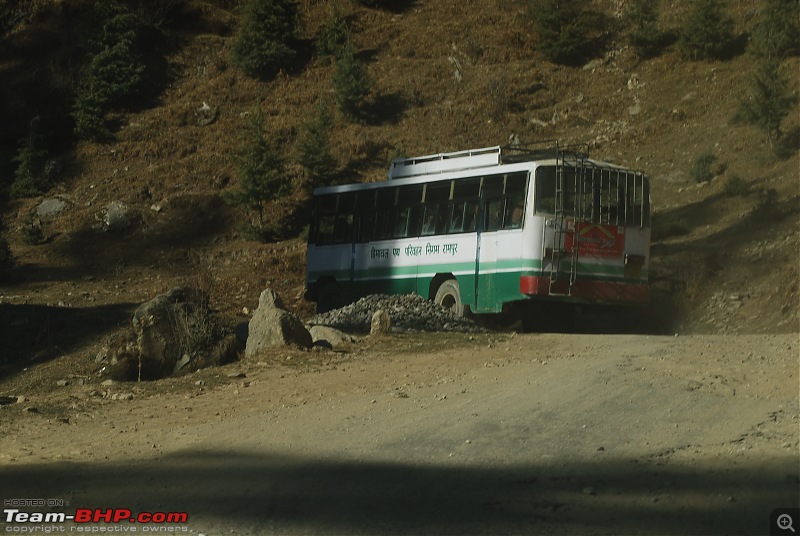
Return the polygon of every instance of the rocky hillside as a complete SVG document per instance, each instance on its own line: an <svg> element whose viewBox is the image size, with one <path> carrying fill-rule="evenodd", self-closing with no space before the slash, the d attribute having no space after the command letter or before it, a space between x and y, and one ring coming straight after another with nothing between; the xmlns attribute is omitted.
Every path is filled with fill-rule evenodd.
<svg viewBox="0 0 800 536"><path fill-rule="evenodd" d="M731 121L740 103L751 91L751 77L761 61L747 47L763 3L751 0L725 4L735 23L738 47L723 61L687 61L673 43L654 59L640 60L625 39L626 0L590 3L609 23L607 46L581 66L563 66L549 62L540 54L529 1L482 0L466 4L452 0L392 2L391 9L369 8L354 2L339 2L352 28L359 57L367 61L375 120L356 124L335 113L330 145L343 181L382 180L389 160L397 154L415 155L503 144L515 135L523 144L547 138L588 144L593 156L647 171L652 179L652 204L663 231L653 245L653 281L660 331L787 333L798 330L799 185L797 143L800 121L796 106L782 125L790 146L789 154L777 158L761 130ZM117 115L113 142L64 144L59 153L59 181L43 197L10 199L3 205L3 220L15 265L0 286L0 318L15 351L26 358L92 354L128 316L132 307L180 283L207 289L214 308L234 315L255 307L261 289L270 285L301 315L311 316L302 299L304 270L303 201L308 196L308 180L297 160L299 140L318 100L333 101L332 63L314 54L313 40L330 16L333 2L303 0L305 51L295 68L267 80L251 79L231 64L231 49L242 19L242 5L232 0L174 2L154 34L147 59L154 71L143 99ZM240 229L255 213L226 205L221 197L239 181L236 156L246 142L246 128L258 112L291 163L287 175L296 193L267 209L271 218L291 221L295 238L267 244L246 239ZM7 95L30 89L41 73L64 71L63 43L80 28L89 3L76 0L41 0L35 13L14 23L0 46L0 90ZM686 18L689 3L660 1L661 27L676 30ZM697 183L692 176L692 164L704 154L714 155L713 179ZM780 65L797 96L800 61L792 56ZM24 123L13 100L6 103L14 127ZM8 129L3 134L6 156L13 150Z"/></svg>

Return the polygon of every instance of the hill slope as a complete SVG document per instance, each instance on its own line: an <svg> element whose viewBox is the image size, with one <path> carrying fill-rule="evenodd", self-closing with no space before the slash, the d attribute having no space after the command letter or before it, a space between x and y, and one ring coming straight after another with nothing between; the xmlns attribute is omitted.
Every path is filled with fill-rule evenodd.
<svg viewBox="0 0 800 536"><path fill-rule="evenodd" d="M588 143L593 156L647 171L652 179L652 204L658 220L677 222L684 234L657 240L652 247L655 308L662 311L660 331L777 333L798 331L799 188L797 147L789 159L775 159L762 133L753 127L730 124L759 60L745 51L724 62L687 62L672 47L655 59L640 62L621 37L584 67L562 67L545 61L535 50L537 40L524 1L481 0L465 10L461 2L404 2L394 10L377 10L346 4L361 57L368 60L375 108L381 111L380 121L354 125L337 116L330 144L347 181L381 180L393 154L415 155L503 144L514 134L524 143L545 139ZM169 46L163 46L165 79L156 98L136 111L121 113L114 143L82 143L68 152L67 178L45 196L66 201L66 209L50 217L37 212L43 198L12 201L6 208L4 218L17 266L0 289L0 313L11 323L18 321L35 340L18 341L19 331L7 335L25 356L94 355L117 325L126 322L130 307L178 284L196 284L210 291L213 307L232 314L255 307L260 290L270 285L303 315L311 310L301 300L304 272L304 242L299 238L266 245L244 239L239 226L254 215L226 206L219 195L237 184L236 155L245 142L244 130L257 109L264 113L267 128L294 159L298 139L318 99L332 99L332 65L312 56L295 71L268 81L251 80L230 65L230 51L240 16L233 2L185 2L169 27ZM62 6L9 34L0 65L0 77L24 60L13 51L35 50L36 65L46 65L58 56L19 44L37 25L66 26L63 18L80 18L80 1L72 11ZM302 168L294 163L289 172L298 194L270 208L274 218L288 218L308 193ZM113 203L122 203L133 216L133 230L117 235L100 230ZM716 157L718 174L711 182L696 184L689 174L694 159L709 151ZM729 6L740 36L750 33L760 2L746 1ZM331 11L329 2L303 2L309 43ZM725 182L735 175L745 180L749 194L726 196ZM26 245L25 230L34 221L44 230L44 244ZM31 313L31 305L81 308L78 317L59 312ZM685 13L663 5L662 25L677 27ZM797 57L781 65L796 91L800 71ZM796 108L782 127L796 136L800 123ZM628 3L617 0L607 17L618 22ZM761 202L757 189L774 189L778 197Z"/></svg>

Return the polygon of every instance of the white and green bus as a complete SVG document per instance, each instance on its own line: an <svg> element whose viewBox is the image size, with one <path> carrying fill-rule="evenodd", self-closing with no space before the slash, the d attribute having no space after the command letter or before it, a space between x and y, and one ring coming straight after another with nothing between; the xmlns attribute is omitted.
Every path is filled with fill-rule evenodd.
<svg viewBox="0 0 800 536"><path fill-rule="evenodd" d="M386 181L319 188L314 193L307 254L306 295L323 311L373 293L392 294L417 293L457 312L494 313L512 309L525 312L527 305L546 301L574 304L647 305L650 295L648 280L650 229L649 179L642 173L588 158L588 152L553 145L542 148L495 147L393 160Z"/></svg>

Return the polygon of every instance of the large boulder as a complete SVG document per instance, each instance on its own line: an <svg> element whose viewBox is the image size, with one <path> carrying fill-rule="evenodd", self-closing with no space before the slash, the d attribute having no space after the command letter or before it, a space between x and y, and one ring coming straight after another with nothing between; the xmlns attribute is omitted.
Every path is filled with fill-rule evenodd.
<svg viewBox="0 0 800 536"><path fill-rule="evenodd" d="M112 338L107 348L98 355L97 361L104 363L103 371L113 379L121 381L152 380L188 373L206 367L221 365L237 360L245 342L236 335L237 319L213 312L209 307L209 295L202 290L178 287L160 295L138 307L132 319L132 329Z"/></svg>
<svg viewBox="0 0 800 536"><path fill-rule="evenodd" d="M139 379L156 379L172 375L183 367L176 366L185 356L192 353L197 342L204 338L212 339L212 333L203 333L204 328L211 331L212 327L209 321L208 296L204 291L188 288L175 288L143 304L136 310L132 321L139 355L140 367Z"/></svg>
<svg viewBox="0 0 800 536"><path fill-rule="evenodd" d="M245 351L245 355L250 356L258 353L264 349L277 346L295 345L305 348L311 347L313 343L312 336L298 317L283 308L283 304L275 292L267 288L260 296L258 308L254 312L249 324L248 335Z"/></svg>

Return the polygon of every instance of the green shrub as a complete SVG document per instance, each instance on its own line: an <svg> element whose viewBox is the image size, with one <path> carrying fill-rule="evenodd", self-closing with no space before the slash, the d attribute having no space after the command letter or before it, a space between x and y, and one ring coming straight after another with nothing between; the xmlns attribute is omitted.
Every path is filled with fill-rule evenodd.
<svg viewBox="0 0 800 536"><path fill-rule="evenodd" d="M44 240L44 234L40 225L37 225L32 221L25 224L22 228L22 239L25 244L30 245L40 245Z"/></svg>
<svg viewBox="0 0 800 536"><path fill-rule="evenodd" d="M791 85L787 79L782 76L779 70L777 61L768 59L763 61L759 70L752 79L752 93L750 97L741 101L739 109L734 119L756 126L762 130L767 136L768 140L771 146L774 140L780 140L782 136L781 123L787 117L797 100L797 96L793 94Z"/></svg>
<svg viewBox="0 0 800 536"><path fill-rule="evenodd" d="M357 122L364 121L366 114L366 101L371 91L372 83L369 77L366 64L355 56L355 51L349 43L342 52L342 56L336 63L333 79L334 85L334 97L338 108L347 119Z"/></svg>
<svg viewBox="0 0 800 536"><path fill-rule="evenodd" d="M628 36L628 41L634 48L638 56L643 59L655 57L660 53L667 40L667 34L658 28L658 11L657 0L636 0L632 5L628 15L628 19L630 30Z"/></svg>
<svg viewBox="0 0 800 536"><path fill-rule="evenodd" d="M350 40L351 31L346 18L343 14L338 3L334 2L331 6L331 11L330 16L321 29L316 41L316 45L317 51L320 56L340 59L346 47Z"/></svg>
<svg viewBox="0 0 800 536"><path fill-rule="evenodd" d="M695 159L690 170L690 177L697 183L710 181L714 176L714 165L716 162L716 156L709 152L706 152Z"/></svg>
<svg viewBox="0 0 800 536"><path fill-rule="evenodd" d="M266 137L263 114L258 113L252 121L249 127L249 140L247 145L240 155L238 165L240 180L239 190L225 193L225 198L228 202L245 206L258 211L258 228L264 227L264 211L266 204L290 193L291 185L285 174L285 161L280 151Z"/></svg>
<svg viewBox="0 0 800 536"><path fill-rule="evenodd" d="M143 79L144 65L135 52L138 28L138 21L126 5L116 0L102 0L94 3L94 15L97 20L97 30L90 40L90 57L88 63L82 70L72 114L75 121L75 134L80 139L103 140L110 135L106 122L106 113L119 106L137 92Z"/></svg>
<svg viewBox="0 0 800 536"><path fill-rule="evenodd" d="M685 56L693 60L707 60L722 59L729 50L734 40L733 32L734 22L732 18L726 14L719 0L694 0L694 6L680 33L679 46Z"/></svg>
<svg viewBox="0 0 800 536"><path fill-rule="evenodd" d="M571 65L577 64L585 60L593 51L591 36L593 32L590 14L586 10L587 0L532 0L530 14L539 37L536 47L548 60L558 64Z"/></svg>
<svg viewBox="0 0 800 536"><path fill-rule="evenodd" d="M278 71L292 66L298 55L297 50L299 42L300 22L300 13L298 4L289 0L250 0L247 5L242 26L233 47L232 54L233 63L250 76L264 79L272 76Z"/></svg>
<svg viewBox="0 0 800 536"><path fill-rule="evenodd" d="M299 162L308 172L312 182L313 187L328 185L336 172L337 163L330 151L330 144L329 140L332 120L327 104L324 100L319 100L316 106L314 118L304 124L304 134L298 144Z"/></svg>
<svg viewBox="0 0 800 536"><path fill-rule="evenodd" d="M724 194L729 197L734 197L743 196L749 193L749 184L739 176L735 174L729 177L724 186Z"/></svg>
<svg viewBox="0 0 800 536"><path fill-rule="evenodd" d="M17 198L26 197L34 197L46 191L51 185L46 172L47 151L42 148L43 141L39 127L40 120L38 116L30 122L28 137L22 140L19 152L12 160L17 166L14 175L14 180L11 186L10 192L12 196Z"/></svg>
<svg viewBox="0 0 800 536"><path fill-rule="evenodd" d="M756 53L769 59L778 60L791 56L796 55L800 52L800 30L797 23L800 18L800 5L797 1L781 0L766 0L760 20L753 33L753 48Z"/></svg>

